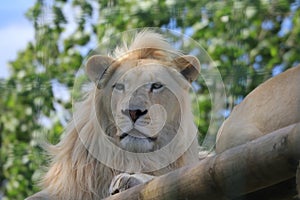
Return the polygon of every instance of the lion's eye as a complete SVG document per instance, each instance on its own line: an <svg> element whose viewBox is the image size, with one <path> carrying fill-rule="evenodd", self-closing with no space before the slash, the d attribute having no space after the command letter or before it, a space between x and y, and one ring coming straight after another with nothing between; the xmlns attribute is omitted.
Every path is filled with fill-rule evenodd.
<svg viewBox="0 0 300 200"><path fill-rule="evenodd" d="M153 91L161 89L163 86L164 85L159 82L155 82L157 83L153 83L151 86L151 91Z"/></svg>
<svg viewBox="0 0 300 200"><path fill-rule="evenodd" d="M113 85L113 88L117 90L121 90L120 91L125 89L125 88L124 84L118 83L117 83Z"/></svg>

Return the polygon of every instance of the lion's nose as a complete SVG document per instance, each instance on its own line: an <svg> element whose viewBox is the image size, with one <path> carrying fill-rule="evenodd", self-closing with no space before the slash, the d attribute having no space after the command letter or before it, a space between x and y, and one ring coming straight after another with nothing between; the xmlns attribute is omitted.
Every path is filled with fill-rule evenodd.
<svg viewBox="0 0 300 200"><path fill-rule="evenodd" d="M139 109L135 110L125 109L127 110L122 110L122 112L123 114L128 116L129 117L130 117L133 122L134 124L138 118L146 114L147 114L148 110L145 110L143 111Z"/></svg>

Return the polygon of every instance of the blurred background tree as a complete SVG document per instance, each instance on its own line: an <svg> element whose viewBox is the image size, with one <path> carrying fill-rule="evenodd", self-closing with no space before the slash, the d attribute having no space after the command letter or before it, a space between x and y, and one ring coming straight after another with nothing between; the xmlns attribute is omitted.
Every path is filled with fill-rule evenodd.
<svg viewBox="0 0 300 200"><path fill-rule="evenodd" d="M76 72L89 52L99 43L108 40L111 35L135 28L150 27L159 27L173 29L191 37L199 43L208 53L217 65L225 84L227 96L227 106L223 113L227 117L234 105L238 104L247 94L263 81L299 63L300 47L300 0L276 0L212 1L148 0L144 1L132 0L67 0L36 0L35 5L26 13L26 17L31 21L35 29L35 41L28 44L26 49L19 53L17 59L10 63L11 77L0 81L0 91L1 95L0 104L0 148L0 199L23 199L37 191L36 181L44 169L47 157L38 145L34 136L46 133L50 142L56 143L63 132L64 127L70 118L71 108L70 92L72 88ZM199 115L197 121L200 133L200 139L204 137L209 125L211 106L209 94L204 82L199 79Z"/></svg>

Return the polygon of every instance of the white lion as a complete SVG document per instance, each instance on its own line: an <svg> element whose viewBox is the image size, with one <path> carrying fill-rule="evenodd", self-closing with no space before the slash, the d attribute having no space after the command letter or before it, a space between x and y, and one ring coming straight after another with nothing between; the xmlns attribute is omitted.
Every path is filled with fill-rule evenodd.
<svg viewBox="0 0 300 200"><path fill-rule="evenodd" d="M43 190L28 199L61 199L65 200L86 199L99 199L149 180L154 176L160 175L181 167L198 161L198 152L197 129L193 123L189 94L190 83L198 77L200 70L199 62L196 57L184 55L173 49L160 34L148 31L142 31L136 37L128 49L126 46L116 49L114 57L96 55L91 57L86 64L86 73L95 84L85 100L76 106L74 117L66 129L66 135L57 145L48 147L49 152L52 157L49 169L42 181Z"/></svg>
<svg viewBox="0 0 300 200"><path fill-rule="evenodd" d="M290 69L270 79L256 88L237 106L234 109L228 118L224 122L218 133L216 147L216 152L220 153L235 146L240 145L274 131L296 123L300 123L300 66Z"/></svg>

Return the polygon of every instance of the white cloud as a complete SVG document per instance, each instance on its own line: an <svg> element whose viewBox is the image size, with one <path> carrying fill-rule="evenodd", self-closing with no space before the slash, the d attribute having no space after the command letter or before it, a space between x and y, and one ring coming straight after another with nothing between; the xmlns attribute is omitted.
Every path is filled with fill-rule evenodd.
<svg viewBox="0 0 300 200"><path fill-rule="evenodd" d="M0 27L0 41L1 39L0 48L0 78L5 78L9 75L8 68L8 62L14 60L17 56L17 52L21 50L26 49L25 48L29 41L33 41L34 35L34 30L32 26L28 23L23 23L21 20L20 23L16 23L5 26Z"/></svg>

